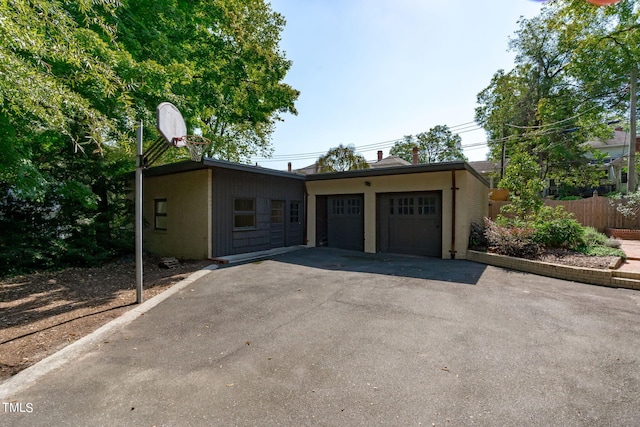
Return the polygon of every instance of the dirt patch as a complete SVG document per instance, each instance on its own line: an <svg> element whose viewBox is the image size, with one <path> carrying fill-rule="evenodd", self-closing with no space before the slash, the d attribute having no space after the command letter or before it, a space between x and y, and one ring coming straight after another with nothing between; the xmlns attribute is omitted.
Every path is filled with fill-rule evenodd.
<svg viewBox="0 0 640 427"><path fill-rule="evenodd" d="M135 306L136 296L135 264L132 259L125 259L97 268L73 268L57 272L39 273L0 280L0 382L86 335ZM183 262L170 270L159 266L161 259L149 256L145 258L143 299L146 300L160 293L191 274L211 264L211 261Z"/></svg>
<svg viewBox="0 0 640 427"><path fill-rule="evenodd" d="M602 269L608 269L609 265L616 261L619 257L611 256L590 256L566 250L557 249L559 250L549 250L544 253L535 259L537 261L585 268Z"/></svg>

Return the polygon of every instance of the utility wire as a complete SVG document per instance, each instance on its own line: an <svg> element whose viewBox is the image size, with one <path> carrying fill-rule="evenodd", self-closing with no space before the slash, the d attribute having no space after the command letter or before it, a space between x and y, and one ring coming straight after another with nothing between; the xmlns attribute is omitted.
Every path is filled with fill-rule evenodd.
<svg viewBox="0 0 640 427"><path fill-rule="evenodd" d="M315 159L327 153L325 150L320 152L294 153L288 154L274 155L271 157L254 157L252 161L267 162L292 161L298 160ZM401 142L404 138L395 139L362 145L356 145L356 151L363 152L385 149L393 147L397 142ZM447 127L455 134L477 131L483 128L479 126L473 121L468 122L453 126ZM459 131L454 131L455 129L459 129Z"/></svg>
<svg viewBox="0 0 640 427"><path fill-rule="evenodd" d="M583 112L577 114L573 116L559 121L547 124L542 125L530 126L520 126L508 123L505 123L506 126L519 129L541 129L550 127L570 121L580 117L593 110L600 107L599 105L595 105ZM628 92L628 86L616 92L618 94L623 94ZM600 97L596 97L596 99Z"/></svg>

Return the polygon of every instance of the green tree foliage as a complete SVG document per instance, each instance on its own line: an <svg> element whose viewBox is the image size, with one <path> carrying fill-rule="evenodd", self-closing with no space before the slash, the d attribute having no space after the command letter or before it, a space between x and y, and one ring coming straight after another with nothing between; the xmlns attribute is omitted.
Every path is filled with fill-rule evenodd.
<svg viewBox="0 0 640 427"><path fill-rule="evenodd" d="M355 147L351 146L343 146L341 143L339 146L331 149L323 156L318 159L317 164L317 171L320 173L339 172L353 170L368 169L369 165L363 156L355 152Z"/></svg>
<svg viewBox="0 0 640 427"><path fill-rule="evenodd" d="M557 182L576 187L597 185L601 175L591 159L598 158L583 142L595 137L609 138L613 131L606 125L609 120L620 117L628 107L628 72L633 54L624 56L618 44L623 43L631 51L631 42L617 40L624 37L637 38L637 23L638 9L634 2L624 0L614 6L599 8L582 1L560 1L547 3L538 17L520 21L520 27L510 45L517 55L514 69L507 73L501 70L495 74L489 86L478 95L477 122L485 128L490 139L490 158L500 160L503 144L508 159L518 151L534 156L540 166L540 178L552 178Z"/></svg>
<svg viewBox="0 0 640 427"><path fill-rule="evenodd" d="M102 17L116 12L115 2L81 0L73 2L42 0L27 1L15 0L0 2L0 121L1 138L0 143L0 180L16 185L23 191L30 191L47 178L41 176L33 154L39 144L60 144L76 151L100 149L104 141L119 132L115 117L125 116L130 113L125 97L126 82L118 72L118 68L127 68L132 64L127 53L113 48L114 28L108 25ZM45 133L56 134L55 138L38 139Z"/></svg>
<svg viewBox="0 0 640 427"><path fill-rule="evenodd" d="M158 137L155 127L155 108L161 101L170 101L180 108L191 132L198 128L213 141L209 155L244 162L253 154L269 155L273 125L285 113L296 114L294 103L299 93L282 81L291 64L278 47L284 19L262 0L213 0L194 2L171 0L72 0L9 0L0 3L0 169L0 224L4 231L0 237L1 266L14 269L92 262L115 254L126 241L131 246L126 173L134 169L135 126L143 118L148 144ZM188 157L185 150L170 150L162 161Z"/></svg>
<svg viewBox="0 0 640 427"><path fill-rule="evenodd" d="M504 177L499 184L501 188L509 189L510 195L510 204L504 206L502 212L509 216L513 216L520 220L524 220L533 215L535 216L542 206L543 202L540 196L544 186L544 182L539 176L539 165L532 157L525 153L517 152L513 156L505 172Z"/></svg>
<svg viewBox="0 0 640 427"><path fill-rule="evenodd" d="M141 65L137 82L142 92L140 97L145 103L145 108L150 111L161 101L172 101L181 111L190 129L199 128L213 143L208 155L232 161L246 161L255 154L267 156L271 153L270 138L275 122L282 119L284 113L296 114L294 103L300 93L282 81L291 65L279 47L280 33L286 22L282 16L273 12L264 0L211 0L189 3L172 0L139 0L127 2L122 12L117 14L118 40Z"/></svg>
<svg viewBox="0 0 640 427"><path fill-rule="evenodd" d="M403 140L396 142L390 150L390 154L397 156L409 162L413 162L413 148L418 147L418 163L424 164L454 161L467 161L462 149L460 136L452 133L448 126L444 125L438 125L425 132L420 133L415 136L405 136Z"/></svg>

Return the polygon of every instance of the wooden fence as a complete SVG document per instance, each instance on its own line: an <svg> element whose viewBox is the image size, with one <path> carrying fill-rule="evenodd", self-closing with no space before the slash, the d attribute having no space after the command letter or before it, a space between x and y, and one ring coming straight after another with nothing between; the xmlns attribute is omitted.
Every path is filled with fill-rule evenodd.
<svg viewBox="0 0 640 427"><path fill-rule="evenodd" d="M563 206L565 211L573 213L576 220L585 226L590 226L595 228L602 232L606 228L615 228L640 229L640 218L628 219L621 215L611 203L609 198L598 196L577 200L562 201L552 200L545 200L545 204L552 207ZM504 201L489 201L489 218L495 219L500 212L500 208L510 202Z"/></svg>

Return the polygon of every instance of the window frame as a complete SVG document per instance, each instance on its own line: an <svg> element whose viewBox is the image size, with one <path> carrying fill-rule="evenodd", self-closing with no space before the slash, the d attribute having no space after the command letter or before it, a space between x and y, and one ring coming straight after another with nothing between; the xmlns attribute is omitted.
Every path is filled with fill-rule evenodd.
<svg viewBox="0 0 640 427"><path fill-rule="evenodd" d="M297 223L297 224L301 223L300 218L300 210L301 202L299 201L290 201L290 205L289 222L292 223Z"/></svg>
<svg viewBox="0 0 640 427"><path fill-rule="evenodd" d="M256 198L241 197L233 198L233 231L243 231L254 230L257 228L256 217ZM252 225L248 226L237 226L237 218L241 216L244 217L252 217ZM239 201L251 201L253 209L251 210L238 210L236 203Z"/></svg>
<svg viewBox="0 0 640 427"><path fill-rule="evenodd" d="M154 230L159 231L168 231L167 221L168 215L167 216L168 210L168 202L166 198L159 199L154 199ZM161 204L165 206L162 210L160 207ZM164 227L161 225L159 225L159 222L163 222ZM163 219L160 221L158 220Z"/></svg>
<svg viewBox="0 0 640 427"><path fill-rule="evenodd" d="M271 200L270 224L285 224L286 205L286 201L282 200Z"/></svg>

